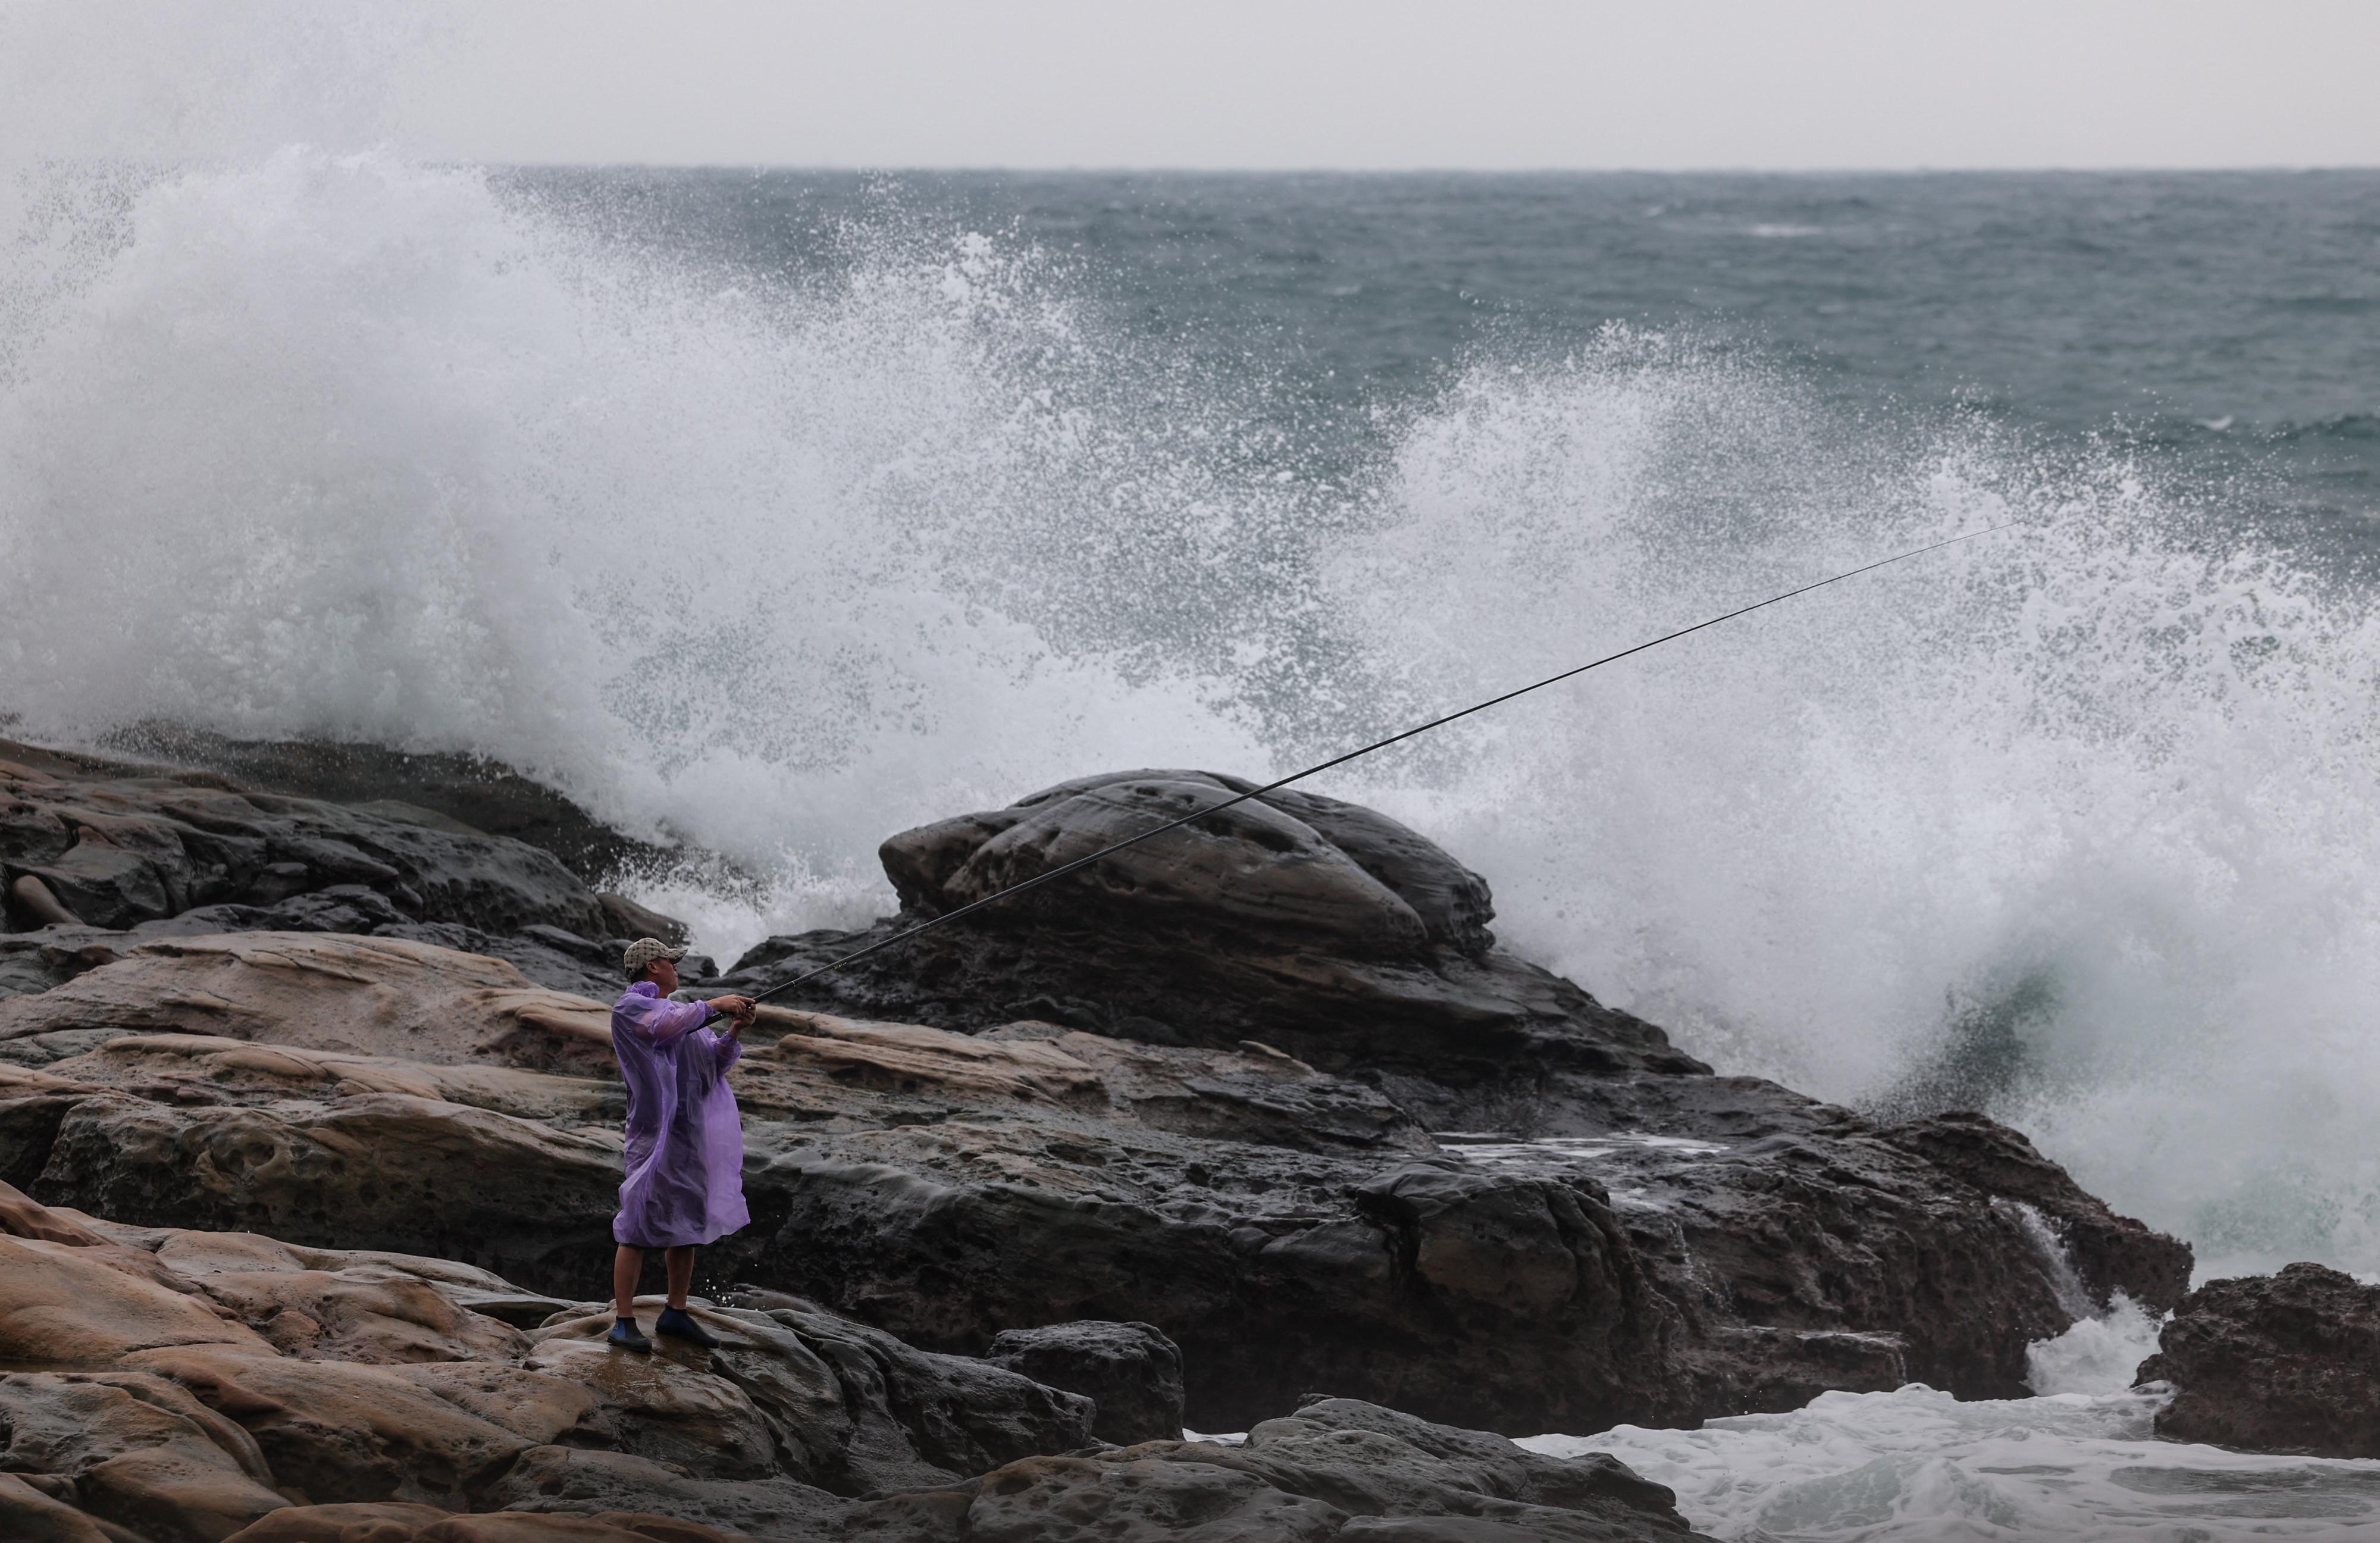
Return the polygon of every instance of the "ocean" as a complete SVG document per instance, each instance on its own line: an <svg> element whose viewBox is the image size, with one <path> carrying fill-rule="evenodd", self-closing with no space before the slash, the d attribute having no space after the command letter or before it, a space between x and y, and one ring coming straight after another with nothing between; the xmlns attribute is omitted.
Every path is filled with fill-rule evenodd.
<svg viewBox="0 0 2380 1543"><path fill-rule="evenodd" d="M2380 683L2380 173L1866 176L909 175L506 168L295 142L191 162L16 158L0 219L0 711L18 737L106 745L148 723L483 753L687 856L623 881L724 958L771 931L859 921L891 905L873 847L889 832L1105 767L1184 764L1265 776L1775 592L1964 532L2007 528L1670 644L1334 773L1313 785L1403 817L1490 880L1504 942L1661 1025L1703 1059L1877 1112L1980 1106L2017 1125L2118 1209L2192 1241L2206 1277L2309 1258L2380 1273L2380 906L2374 683ZM1727 1538L2353 1537L2380 1517L2380 1464L2248 1458L2152 1442L2128 1376L2155 1326L2123 1311L2040 1350L2037 1400L1961 1406L1915 1389L1685 1432L1544 1439L1620 1451Z"/></svg>

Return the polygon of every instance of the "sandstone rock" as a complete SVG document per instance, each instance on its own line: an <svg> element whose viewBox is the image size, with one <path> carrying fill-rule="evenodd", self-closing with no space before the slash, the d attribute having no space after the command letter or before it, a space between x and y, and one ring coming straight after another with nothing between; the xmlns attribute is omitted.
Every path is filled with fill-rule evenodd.
<svg viewBox="0 0 2380 1543"><path fill-rule="evenodd" d="M272 1476L256 1446L237 1426L214 1416L172 1383L142 1375L115 1372L81 1375L0 1374L0 1463L16 1474L57 1480L85 1513L137 1532L155 1543L212 1543L288 1502L270 1487Z"/></svg>
<svg viewBox="0 0 2380 1543"><path fill-rule="evenodd" d="M174 1291L104 1262L102 1250L49 1245L15 1237L0 1237L0 1364L42 1368L102 1368L122 1364L128 1355L157 1346L212 1346L261 1351L269 1349L252 1331L219 1315L198 1297Z"/></svg>
<svg viewBox="0 0 2380 1543"><path fill-rule="evenodd" d="M2296 1263L2271 1276L2213 1281L2186 1295L2161 1332L2160 1349L2138 1368L2138 1380L2171 1382L2177 1394L2155 1420L2159 1437L2261 1452L2293 1452L2330 1458L2380 1458L2380 1289L2315 1263Z"/></svg>
<svg viewBox="0 0 2380 1543"><path fill-rule="evenodd" d="M544 1339L526 1361L528 1367L584 1385L608 1415L620 1450L679 1466L702 1478L745 1478L767 1476L775 1469L776 1448L768 1422L750 1396L734 1380L706 1369L709 1357L696 1351L664 1343L650 1355L627 1355L613 1350L597 1336L565 1332Z"/></svg>
<svg viewBox="0 0 2380 1543"><path fill-rule="evenodd" d="M512 1060L516 1044L527 1044L526 1061L567 1057L574 1039L588 1047L581 1064L590 1069L608 1058L608 1012L601 1003L537 988L508 963L410 942L299 933L245 932L152 941L46 992L0 999L0 1041L100 1027L126 1032L179 1032L438 1063Z"/></svg>
<svg viewBox="0 0 2380 1543"><path fill-rule="evenodd" d="M455 1361L508 1356L526 1349L524 1335L500 1321L469 1311L428 1282L392 1270L365 1269L334 1272L315 1270L219 1273L203 1280L205 1293L255 1328L282 1355L372 1365Z"/></svg>
<svg viewBox="0 0 2380 1543"><path fill-rule="evenodd" d="M678 1467L622 1452L549 1446L530 1450L485 1493L485 1503L504 1514L604 1513L625 1510L659 1513L727 1532L803 1543L832 1537L832 1522L846 1511L849 1503L823 1490L785 1478L737 1481L698 1479Z"/></svg>
<svg viewBox="0 0 2380 1543"><path fill-rule="evenodd" d="M18 1535L91 1543L727 1543L747 1533L786 1543L969 1543L983 1538L1338 1537L1373 1535L1365 1520L1413 1524L1497 1523L1535 1537L1640 1542L1687 1537L1661 1491L1604 1458L1568 1464L1371 1406L1333 1400L1258 1427L1242 1450L1164 1440L1088 1455L1092 1402L989 1363L921 1351L799 1299L762 1293L744 1308L697 1308L722 1343L712 1354L672 1344L638 1357L604 1346L605 1313L564 1313L530 1340L471 1316L453 1295L501 1284L474 1268L429 1257L325 1251L261 1236L133 1227L0 1194L13 1244L188 1305L203 1294L264 1326L272 1337L131 1350L101 1372L0 1374L0 1519ZM1074 1326L1106 1358L1126 1336L1146 1355L1155 1336L1124 1325ZM128 1255L180 1282L178 1293L99 1261ZM1020 1343L1051 1353L1070 1337L1043 1334ZM353 1356L432 1357L364 1365Z"/></svg>
<svg viewBox="0 0 2380 1543"><path fill-rule="evenodd" d="M613 1512L584 1516L501 1513L458 1516L430 1507L396 1502L346 1504L285 1508L237 1535L231 1543L745 1543L737 1535L668 1517Z"/></svg>
<svg viewBox="0 0 2380 1543"><path fill-rule="evenodd" d="M434 1507L408 1502L390 1502L287 1506L235 1535L230 1543L410 1543L422 1528L445 1521L452 1514Z"/></svg>
<svg viewBox="0 0 2380 1543"><path fill-rule="evenodd" d="M2062 1246L2095 1291L2168 1300L2187 1270L2187 1251L2110 1215L2011 1133L1968 1116L1883 1128L1761 1081L1713 1076L1652 1027L1488 945L1485 886L1414 832L1352 806L1272 796L1185 829L1183 862L1110 894L1048 885L1030 926L965 923L878 959L771 1020L734 1075L747 1121L754 1227L704 1254L706 1293L746 1280L800 1292L944 1354L980 1353L1001 1333L1081 1319L1147 1322L1182 1345L1193 1421L1233 1428L1325 1387L1466 1424L1522 1429L1687 1421L1918 1379L1973 1396L2021 1392L2024 1344L2067 1326ZM18 953L62 983L0 1004L0 1178L128 1222L259 1229L320 1252L345 1245L458 1256L507 1280L440 1291L527 1330L605 1278L619 1115L601 1002L538 990L505 964L375 932L128 938L57 929ZM739 1350L712 1367L749 1402L785 1470L831 1486L975 1474L1032 1450L955 1398L900 1392L965 1384L818 1329L784 1327L858 1411L834 1427L821 1375L787 1348ZM1158 805L1209 808L1244 784L1201 773L1133 773L1075 784L888 844L888 868L921 911L945 905ZM309 1355L492 1355L502 1331L365 1310L361 1275L341 1285L352 1331L314 1317L298 1283L256 1285L237 1308L276 1345ZM364 882L273 901L389 928L462 925L375 919L396 898ZM820 934L756 950L741 978L761 985L852 939ZM666 1421L573 1437L552 1412L505 1427L525 1441L659 1442ZM902 1003L898 1019L821 1007Z"/></svg>
<svg viewBox="0 0 2380 1543"><path fill-rule="evenodd" d="M1208 780L1158 775L1071 790L1022 806L1021 817L981 844L942 883L939 899L946 906L975 901L1196 810L1210 810L1204 818L1123 850L1073 877L1062 892L1043 891L1018 904L1062 915L1090 906L1123 908L1143 926L1184 925L1267 938L1306 937L1354 956L1400 956L1418 952L1427 933L1414 908L1309 825L1259 801L1229 806L1232 793Z"/></svg>
<svg viewBox="0 0 2380 1543"><path fill-rule="evenodd" d="M1283 1543L1325 1543L1338 1535L1345 1515L1323 1502L1279 1490L1257 1476L1218 1464L1122 1458L1050 1457L1023 1461L987 1476L965 1514L964 1537L970 1543L1147 1543L1190 1535Z"/></svg>
<svg viewBox="0 0 2380 1543"><path fill-rule="evenodd" d="M667 847L628 837L596 820L565 796L498 762L468 754L409 752L358 742L237 740L179 725L150 723L116 736L114 743L126 753L151 758L170 767L194 769L270 794L370 808L396 804L417 819L431 815L463 831L516 840L552 854L590 883L625 866L648 867L670 855ZM105 768L108 764L88 757L67 757L76 766Z"/></svg>
<svg viewBox="0 0 2380 1543"><path fill-rule="evenodd" d="M768 1403L785 1404L783 1380L803 1364L783 1343L790 1338L833 1371L842 1403L853 1415L841 1456L842 1473L827 1478L826 1487L847 1492L947 1482L1024 1456L1075 1449L1091 1441L1092 1401L975 1358L930 1353L779 1292L747 1291L739 1294L746 1310L724 1315L736 1320L738 1336L777 1349L757 1364L725 1344L719 1355L723 1368Z"/></svg>
<svg viewBox="0 0 2380 1543"><path fill-rule="evenodd" d="M531 1443L449 1403L390 1369L333 1362L301 1362L261 1352L210 1346L135 1352L121 1363L178 1382L209 1407L237 1421L255 1438L278 1482L319 1502L406 1500L458 1508Z"/></svg>
<svg viewBox="0 0 2380 1543"><path fill-rule="evenodd" d="M105 1528L96 1519L42 1491L14 1474L0 1472L0 1534L15 1543L146 1543L126 1532Z"/></svg>
<svg viewBox="0 0 2380 1543"><path fill-rule="evenodd" d="M1855 1118L1755 1080L1652 1074L1548 1078L1544 1120L1564 1135L1433 1139L1385 1088L1330 1074L1261 1043L1224 1051L1161 1047L1026 1023L979 1035L772 1010L780 1039L755 1044L734 1075L747 1117L755 1227L703 1255L710 1283L763 1279L859 1312L939 1351L979 1353L1002 1331L1084 1318L1148 1321L1184 1346L1194 1419L1240 1426L1318 1386L1341 1389L1472 1425L1577 1428L1797 1405L1826 1388L1887 1389L1912 1377L1974 1395L2020 1391L2024 1344L2066 1327L2055 1270L1997 1184L2047 1204L2073 1236L2130 1237L2101 1275L2152 1303L2172 1276L2180 1245L2121 1226L2041 1160L1942 1167L1910 1131L1890 1139ZM297 1243L456 1255L565 1299L603 1279L616 1180L617 1084L520 1068L600 1043L601 1006L528 991L499 964L377 941L248 935L154 945L42 996L0 1003L0 1023L52 1039L118 1018L168 1024L204 990L213 1020L260 1039L156 1031L49 1061L18 1100L0 1095L0 1154L46 1197L134 1221L271 1231ZM373 1036L410 1046L417 1061L346 1049ZM392 1008L372 989L382 967L406 986ZM1972 1146L1998 1127L1933 1124ZM293 1318L278 1343L296 1348L313 1331ZM535 1299L507 1308L524 1327L543 1317Z"/></svg>
<svg viewBox="0 0 2380 1543"><path fill-rule="evenodd" d="M984 1357L1045 1385L1089 1396L1098 1406L1092 1435L1117 1445L1182 1438L1184 1402L1181 1350L1160 1331L1149 1324L1079 1321L1002 1332L992 1339Z"/></svg>

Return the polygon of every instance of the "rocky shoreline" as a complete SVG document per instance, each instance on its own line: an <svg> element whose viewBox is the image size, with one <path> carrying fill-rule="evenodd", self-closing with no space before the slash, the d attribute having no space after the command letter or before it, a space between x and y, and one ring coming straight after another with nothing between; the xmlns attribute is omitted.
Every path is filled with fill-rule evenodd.
<svg viewBox="0 0 2380 1543"><path fill-rule="evenodd" d="M585 1326L608 1249L621 1109L606 1039L618 939L675 925L589 884L585 831L511 788L521 840L405 798L402 764L343 772L351 803L272 792L220 774L0 745L0 843L13 932L0 934L0 1178L11 1276L80 1270L45 1309L0 1308L9 1399L127 1398L191 1424L254 1488L253 1539L305 1537L304 1506L404 1503L387 1537L528 1537L470 1528L532 1513L641 1513L783 1539L1177 1536L1197 1517L1242 1517L1216 1537L1683 1537L1666 1494L1609 1464L1530 1458L1485 1433L1678 1425L1920 1380L1968 1397L2022 1396L2025 1349L2119 1293L2163 1312L2188 1290L2189 1249L2111 1212L2011 1130L1972 1113L1881 1124L1758 1079L1717 1075L1646 1024L1495 946L1487 885L1415 832L1361 807L1287 791L1221 812L772 1006L737 1072L753 1226L706 1254L698 1290L737 1338L658 1415L634 1414ZM1147 771L1085 779L892 837L882 854L904 909L868 931L775 938L694 982L703 993L758 987L1247 785L1213 773ZM72 1445L0 1458L0 1497L62 1537L224 1538L215 1522L146 1523ZM470 1417L492 1428L433 1457L311 1382L399 1366L422 1421ZM91 1286L164 1294L184 1323L164 1338L106 1329ZM1245 1449L1139 1439L1181 1421L1251 1433ZM382 1452L367 1485L291 1435ZM452 766L426 796L470 808Z"/></svg>

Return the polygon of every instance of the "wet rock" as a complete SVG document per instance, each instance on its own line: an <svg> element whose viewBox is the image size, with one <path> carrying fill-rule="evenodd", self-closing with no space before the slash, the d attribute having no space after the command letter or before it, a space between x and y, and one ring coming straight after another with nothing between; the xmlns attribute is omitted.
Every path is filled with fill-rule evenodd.
<svg viewBox="0 0 2380 1543"><path fill-rule="evenodd" d="M552 854L589 883L624 868L649 867L672 856L668 847L630 838L597 820L567 797L496 761L468 754L407 752L364 743L240 740L177 725L152 723L113 736L112 747L170 769L200 771L273 795L352 806L397 805L419 816L424 810L461 829L517 841ZM92 757L70 757L77 764L106 766Z"/></svg>
<svg viewBox="0 0 2380 1543"><path fill-rule="evenodd" d="M619 1452L546 1445L529 1451L484 1494L485 1504L502 1515L603 1514L629 1511L658 1513L730 1533L805 1542L833 1537L832 1523L845 1513L849 1502L821 1489L785 1478L736 1481L701 1479L679 1467Z"/></svg>
<svg viewBox="0 0 2380 1543"><path fill-rule="evenodd" d="M1592 1543L1695 1537L1674 1510L1673 1496L1609 1459L1562 1461L1531 1454L1491 1434L1437 1426L1357 1401L1327 1399L1254 1428L1242 1447L1158 1441L1091 1456L1039 1458L986 1475L954 1538L1161 1540L1201 1524L1227 1536L1288 1539L1524 1539Z"/></svg>
<svg viewBox="0 0 2380 1543"><path fill-rule="evenodd" d="M446 1520L450 1513L434 1507L407 1502L288 1506L236 1535L238 1543L408 1543L423 1528Z"/></svg>
<svg viewBox="0 0 2380 1543"><path fill-rule="evenodd" d="M584 1048L576 1063L589 1071L609 1064L608 1010L601 1002L540 989L506 962L405 941L305 933L239 932L146 942L46 992L0 999L0 1042L111 1027L120 1033L188 1033L438 1063L480 1060L520 1063L556 1058L569 1062L573 1047Z"/></svg>
<svg viewBox="0 0 2380 1543"><path fill-rule="evenodd" d="M2058 1271L2001 1184L2092 1222L2088 1197L2054 1189L2045 1164L1943 1166L1852 1116L1754 1080L1662 1075L1548 1081L1556 1136L1431 1136L1401 1103L1414 1103L1257 1042L1227 1051L1153 1046L1026 1022L978 1035L772 1009L735 1075L747 1122L753 1228L704 1254L713 1282L759 1279L859 1314L939 1352L981 1353L1002 1332L1082 1319L1148 1322L1183 1346L1192 1418L1227 1429L1329 1386L1469 1425L1583 1429L1797 1405L1828 1388L1886 1389L1913 1378L1980 1396L2021 1391L2024 1344L2070 1322ZM618 1085L609 1080L601 1004L536 991L502 964L379 939L244 934L147 944L42 995L0 1002L0 1034L43 1051L0 1106L0 1156L42 1197L140 1221L266 1230L316 1247L352 1245L456 1256L564 1297L603 1279L617 1174ZM2117 1263L2114 1282L2148 1298L2160 1277Z"/></svg>
<svg viewBox="0 0 2380 1543"><path fill-rule="evenodd" d="M0 1301L40 1316L55 1358L110 1366L0 1375L0 1518L12 1536L113 1543L720 1543L742 1535L821 1543L959 1543L986 1538L1161 1538L1185 1534L1330 1538L1374 1536L1380 1526L1501 1525L1533 1537L1638 1542L1689 1537L1662 1491L1605 1458L1568 1463L1362 1403L1330 1400L1256 1428L1243 1450L1169 1440L1089 1453L1092 1401L990 1363L922 1351L800 1299L755 1292L742 1307L695 1306L722 1344L710 1353L670 1343L642 1357L603 1344L608 1311L566 1310L531 1335L473 1314L470 1295L521 1298L518 1289L469 1266L425 1257L312 1249L257 1234L131 1227L0 1193ZM0 1355L20 1362L33 1343L19 1322ZM1118 1334L1075 1334L1111 1362ZM71 1270L72 1295L54 1290L45 1269ZM220 1323L212 1340L183 1330Z"/></svg>
<svg viewBox="0 0 2380 1543"><path fill-rule="evenodd" d="M1181 1440L1184 1404L1181 1350L1149 1324L1079 1321L1003 1332L993 1338L984 1358L1049 1386L1089 1396L1098 1407L1093 1434L1101 1440L1123 1446L1153 1440Z"/></svg>
<svg viewBox="0 0 2380 1543"><path fill-rule="evenodd" d="M212 1543L288 1502L272 1488L272 1475L254 1441L237 1425L215 1415L173 1382L144 1374L109 1371L82 1374L14 1373L0 1376L0 1465L72 1500L93 1517L126 1527L157 1543Z"/></svg>
<svg viewBox="0 0 2380 1543"><path fill-rule="evenodd" d="M2380 1458L2380 1288L2314 1263L2295 1263L2271 1276L2216 1280L2187 1294L2161 1332L2159 1351L2138 1367L2137 1380L2170 1382L2177 1393L2156 1419L2157 1435L2169 1440L2197 1441L2256 1452L2301 1453L2328 1458Z"/></svg>
<svg viewBox="0 0 2380 1543"><path fill-rule="evenodd" d="M2158 1312L2171 1311L2189 1289L2192 1257L2187 1245L2119 1215L2081 1188L2064 1170L2042 1156L2022 1134L1976 1112L1947 1112L1887 1127L1879 1134L1890 1144L1921 1155L1937 1168L1985 1194L2033 1207L2045 1218L2097 1306L2104 1309L2118 1290Z"/></svg>
<svg viewBox="0 0 2380 1543"><path fill-rule="evenodd" d="M1024 1016L1155 1043L1222 1047L1258 1039L1329 1070L1415 1068L1438 1084L1502 1083L1512 1066L1703 1070L1648 1024L1605 1009L1572 984L1492 950L1486 883L1420 835L1370 809L1289 789L1221 808L1253 784L1210 772L1176 771L1116 773L1058 785L1002 809L964 815L889 838L880 854L905 913L868 931L771 939L738 961L726 985L773 984L880 938L1188 813L1214 811L979 916L821 980L790 1002L857 1015L978 1030Z"/></svg>
<svg viewBox="0 0 2380 1543"><path fill-rule="evenodd" d="M245 791L215 775L125 765L0 742L0 871L11 885L27 877L79 924L116 929L224 904L266 908L334 888L360 888L379 897L379 905L413 920L455 922L501 935L540 922L585 936L605 934L610 923L593 891L548 852L516 840L485 833L430 810L392 802L348 806ZM11 901L19 928L55 922L41 904Z"/></svg>

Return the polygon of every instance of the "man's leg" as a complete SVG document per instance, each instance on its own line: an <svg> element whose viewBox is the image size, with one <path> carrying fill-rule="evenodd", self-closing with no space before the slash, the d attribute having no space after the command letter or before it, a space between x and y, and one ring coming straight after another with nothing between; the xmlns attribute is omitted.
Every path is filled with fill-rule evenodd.
<svg viewBox="0 0 2380 1543"><path fill-rule="evenodd" d="M643 1250L622 1244L616 1249L613 1279L615 1317L633 1319L635 1299L640 1281L644 1257Z"/></svg>
<svg viewBox="0 0 2380 1543"><path fill-rule="evenodd" d="M669 1247L665 1255L668 1287L668 1306L657 1318L656 1332L708 1349L716 1349L721 1342L693 1319L686 1307L697 1249L692 1245Z"/></svg>

